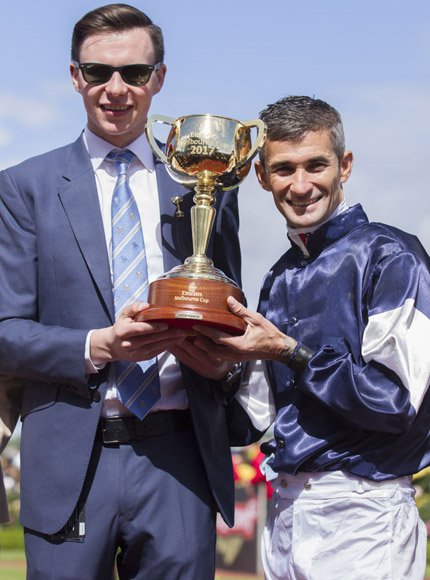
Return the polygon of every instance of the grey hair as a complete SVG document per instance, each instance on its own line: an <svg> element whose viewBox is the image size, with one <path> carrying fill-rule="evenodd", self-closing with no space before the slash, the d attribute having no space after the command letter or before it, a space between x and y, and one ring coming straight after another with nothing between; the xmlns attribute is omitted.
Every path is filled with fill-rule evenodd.
<svg viewBox="0 0 430 580"><path fill-rule="evenodd" d="M337 110L322 100L306 96L287 96L268 106L259 114L260 118L265 122L267 129L267 141L289 141L296 142L301 140L307 132L314 131L329 130L334 151L340 162L343 158L345 150L345 140L343 126L341 117ZM260 152L260 159L263 163L265 159L265 150L264 145Z"/></svg>

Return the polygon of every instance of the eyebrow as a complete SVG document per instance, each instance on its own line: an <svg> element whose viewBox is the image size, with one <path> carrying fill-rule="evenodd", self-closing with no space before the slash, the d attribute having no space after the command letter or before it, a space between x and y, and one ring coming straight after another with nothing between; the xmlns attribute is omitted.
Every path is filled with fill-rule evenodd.
<svg viewBox="0 0 430 580"><path fill-rule="evenodd" d="M285 167L291 167L296 165L295 161L287 160L282 160L269 165L270 171L276 170ZM321 155L317 155L319 156L312 157L306 160L305 163L306 165L311 164L317 164L321 163L324 164L328 164L330 160L327 156Z"/></svg>
<svg viewBox="0 0 430 580"><path fill-rule="evenodd" d="M308 162L313 163L329 163L330 161L330 160L327 156L323 155L319 155L308 160Z"/></svg>

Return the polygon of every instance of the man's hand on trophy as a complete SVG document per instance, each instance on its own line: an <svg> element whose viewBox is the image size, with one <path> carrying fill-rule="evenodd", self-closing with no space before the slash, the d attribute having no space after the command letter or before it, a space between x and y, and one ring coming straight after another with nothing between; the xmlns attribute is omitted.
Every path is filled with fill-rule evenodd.
<svg viewBox="0 0 430 580"><path fill-rule="evenodd" d="M216 355L205 350L196 345L195 336L190 336L186 339L168 350L180 361L202 376L213 379L218 380L224 377L234 366L230 361L222 359Z"/></svg>
<svg viewBox="0 0 430 580"><path fill-rule="evenodd" d="M207 355L219 357L220 359L234 361L243 361L260 359L265 360L278 360L285 363L297 345L297 340L284 334L275 326L261 315L248 309L231 296L227 300L230 311L244 320L247 329L241 336L234 336L205 325L196 325L192 328L196 331L195 345L207 353Z"/></svg>
<svg viewBox="0 0 430 580"><path fill-rule="evenodd" d="M168 350L174 345L180 344L187 336L186 331L178 328L171 328L164 322L137 322L134 317L148 307L147 303L136 302L124 308L113 326L92 331L90 339L90 356L93 363L97 365L118 360L125 360L133 362L150 359L164 351Z"/></svg>

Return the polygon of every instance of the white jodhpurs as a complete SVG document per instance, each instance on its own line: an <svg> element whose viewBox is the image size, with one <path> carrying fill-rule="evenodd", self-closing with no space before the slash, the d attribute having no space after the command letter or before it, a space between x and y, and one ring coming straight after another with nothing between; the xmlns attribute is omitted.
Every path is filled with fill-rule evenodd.
<svg viewBox="0 0 430 580"><path fill-rule="evenodd" d="M344 471L317 473L300 473L295 476L280 474L273 484L275 489L262 539L262 561L267 580L423 580L425 572L427 535L424 523L420 520L414 499L414 491L410 476L383 482L375 482L350 475Z"/></svg>

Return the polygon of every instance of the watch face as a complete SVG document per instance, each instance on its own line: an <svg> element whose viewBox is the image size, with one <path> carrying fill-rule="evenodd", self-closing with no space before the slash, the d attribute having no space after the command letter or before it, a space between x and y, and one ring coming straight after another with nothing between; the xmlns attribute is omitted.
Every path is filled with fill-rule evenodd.
<svg viewBox="0 0 430 580"><path fill-rule="evenodd" d="M242 367L241 363L235 363L235 364L231 370L226 374L222 380L223 384L230 386L236 382L241 376Z"/></svg>

